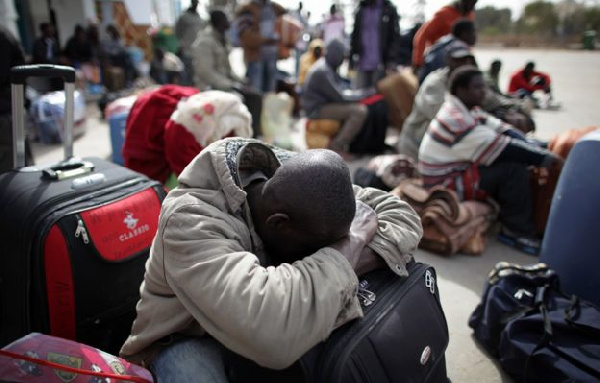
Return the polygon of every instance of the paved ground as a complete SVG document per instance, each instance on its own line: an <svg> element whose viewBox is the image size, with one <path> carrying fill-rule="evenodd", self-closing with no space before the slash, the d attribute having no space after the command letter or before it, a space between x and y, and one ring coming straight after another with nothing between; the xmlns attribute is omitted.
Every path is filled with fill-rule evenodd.
<svg viewBox="0 0 600 383"><path fill-rule="evenodd" d="M470 329L467 325L468 318L479 301L488 271L499 261L509 261L523 264L537 262L537 258L517 252L497 242L491 234L486 252L480 256L455 255L450 257L443 257L420 250L416 255L417 260L434 265L437 270L443 305L448 319L451 340L447 354L448 373L453 382L511 382L500 370L497 363L480 350L473 340ZM571 128L579 128L593 124L600 124L600 52L547 50L503 49L488 48L476 50L476 56L481 68L487 68L493 59L500 58L503 62L501 85L506 87L509 74L531 60L536 62L539 70L551 73L556 100L562 102L563 108L558 111L535 111L535 117L538 126L537 137L549 139L553 134ZM79 156L97 156L108 158L111 152L108 125L99 119L99 114L95 106L89 105L88 132L75 142L75 154ZM37 164L52 163L62 158L61 146L34 144L33 149ZM349 165L355 167L367 163L364 159ZM296 131L297 136L301 138L301 131Z"/></svg>

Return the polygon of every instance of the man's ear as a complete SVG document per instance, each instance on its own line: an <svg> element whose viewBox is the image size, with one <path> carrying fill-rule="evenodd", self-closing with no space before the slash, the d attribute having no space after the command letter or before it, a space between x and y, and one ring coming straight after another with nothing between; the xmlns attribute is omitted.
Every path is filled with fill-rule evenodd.
<svg viewBox="0 0 600 383"><path fill-rule="evenodd" d="M266 227L271 230L281 230L285 228L289 225L290 221L290 219L288 215L283 213L276 213L271 215L266 219L265 224L266 222Z"/></svg>

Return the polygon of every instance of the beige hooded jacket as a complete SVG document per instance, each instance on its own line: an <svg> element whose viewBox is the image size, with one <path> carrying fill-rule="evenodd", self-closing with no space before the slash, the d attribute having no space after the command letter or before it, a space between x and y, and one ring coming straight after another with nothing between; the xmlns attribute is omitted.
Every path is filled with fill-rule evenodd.
<svg viewBox="0 0 600 383"><path fill-rule="evenodd" d="M281 369L290 365L316 344L326 339L333 330L348 321L363 316L356 294L358 280L346 258L329 246L295 263L272 266L260 240L253 227L245 192L239 188L239 167L257 166L269 177L293 153L271 148L261 142L249 139L231 138L212 143L186 167L179 177L179 187L169 193L162 208L158 230L152 246L131 335L124 344L121 354L131 360L146 365L167 336L200 336L208 333L229 349L268 368ZM370 245L398 275L406 275L406 262L410 261L422 234L420 219L410 206L396 197L378 190L355 187L355 196L373 208L378 215L379 229Z"/></svg>

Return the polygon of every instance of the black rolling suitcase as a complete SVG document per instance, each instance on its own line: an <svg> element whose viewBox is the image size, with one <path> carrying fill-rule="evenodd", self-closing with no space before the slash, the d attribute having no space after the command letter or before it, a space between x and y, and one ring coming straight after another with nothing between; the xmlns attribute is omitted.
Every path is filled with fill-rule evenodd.
<svg viewBox="0 0 600 383"><path fill-rule="evenodd" d="M73 101L75 74L73 68L44 65L14 67L11 72L13 112L14 169L0 175L0 241L2 248L0 259L0 347L22 336L35 331L75 340L117 354L131 328L150 245L157 228L160 206L166 193L161 184L133 171L96 158L73 158ZM66 99L65 118L65 160L57 165L42 167L24 167L24 133L23 86L28 76L61 77L65 80Z"/></svg>

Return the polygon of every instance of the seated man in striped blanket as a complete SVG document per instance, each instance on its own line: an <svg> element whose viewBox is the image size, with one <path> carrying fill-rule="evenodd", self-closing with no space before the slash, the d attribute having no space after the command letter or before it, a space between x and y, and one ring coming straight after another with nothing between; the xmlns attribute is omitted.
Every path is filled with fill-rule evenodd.
<svg viewBox="0 0 600 383"><path fill-rule="evenodd" d="M463 200L493 198L501 205L499 217L502 227L499 239L503 242L531 254L539 254L540 240L536 238L532 216L532 202L527 166L545 167L562 165L562 160L550 152L527 140L520 131L483 111L480 106L485 96L486 88L482 72L472 66L466 66L456 70L452 75L450 81L450 92L440 110L430 124L419 150L419 170L422 174L425 186L443 185L456 191Z"/></svg>

